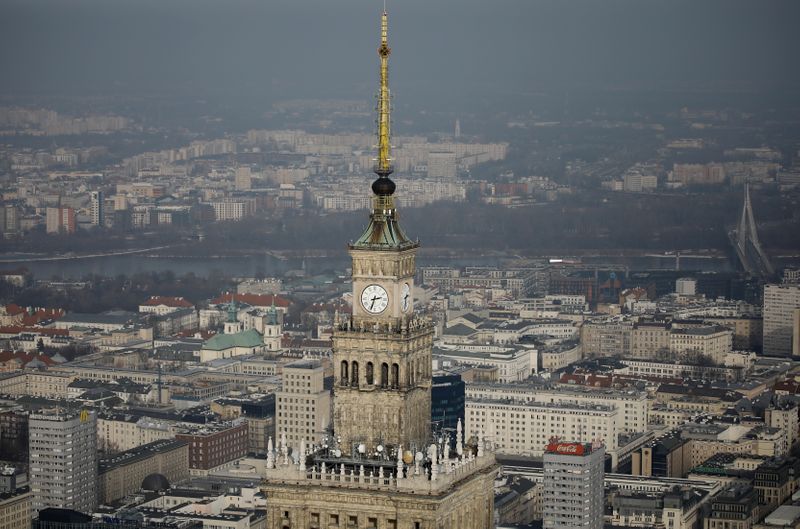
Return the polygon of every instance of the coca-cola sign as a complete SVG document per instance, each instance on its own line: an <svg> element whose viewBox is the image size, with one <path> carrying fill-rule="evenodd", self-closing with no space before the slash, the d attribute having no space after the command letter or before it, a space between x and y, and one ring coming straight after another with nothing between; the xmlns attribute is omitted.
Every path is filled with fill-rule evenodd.
<svg viewBox="0 0 800 529"><path fill-rule="evenodd" d="M573 455L584 455L585 451L585 446L581 443L552 443L547 447L547 451L551 453Z"/></svg>

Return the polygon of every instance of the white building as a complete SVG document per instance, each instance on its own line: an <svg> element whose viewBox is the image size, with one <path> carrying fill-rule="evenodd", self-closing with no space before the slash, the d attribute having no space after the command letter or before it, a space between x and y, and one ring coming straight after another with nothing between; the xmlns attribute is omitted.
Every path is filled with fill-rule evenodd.
<svg viewBox="0 0 800 529"><path fill-rule="evenodd" d="M331 423L331 395L329 390L324 388L324 368L318 360L304 360L293 362L284 366L282 376L283 380L281 390L276 393L276 436L285 434L288 445L298 450L303 440L307 443L320 443Z"/></svg>
<svg viewBox="0 0 800 529"><path fill-rule="evenodd" d="M104 227L104 195L102 191L94 191L90 193L90 202L91 224L94 226Z"/></svg>
<svg viewBox="0 0 800 529"><path fill-rule="evenodd" d="M90 413L85 410L79 413L68 413L61 410L50 413L31 414L29 421L29 471L31 492L33 496L31 512L37 512L46 508L57 508L72 509L83 512L92 512L97 505L97 472L96 419L94 413Z"/></svg>
<svg viewBox="0 0 800 529"><path fill-rule="evenodd" d="M431 151L428 156L428 169L427 173L429 178L455 178L457 173L456 155L452 152L447 152Z"/></svg>
<svg viewBox="0 0 800 529"><path fill-rule="evenodd" d="M97 448L103 452L114 453L129 450L158 440L174 438L173 426L177 423L173 421L131 415L116 414L97 417Z"/></svg>
<svg viewBox="0 0 800 529"><path fill-rule="evenodd" d="M537 352L535 348L515 347L506 347L491 345L475 345L463 344L456 346L444 345L433 348L434 360L434 369L442 369L447 361L460 365L479 366L497 367L500 382L512 382L526 380L536 369L537 363Z"/></svg>
<svg viewBox="0 0 800 529"><path fill-rule="evenodd" d="M800 350L794 348L800 348L797 337L800 333L800 291L800 284L771 284L764 287L763 336L763 354L771 356L783 356L800 355Z"/></svg>
<svg viewBox="0 0 800 529"><path fill-rule="evenodd" d="M727 354L732 350L732 342L733 332L728 328L715 325L709 326L672 329L670 336L670 351L674 354L680 355L683 360L690 360L697 354L710 359L715 365L723 365Z"/></svg>
<svg viewBox="0 0 800 529"><path fill-rule="evenodd" d="M681 278L676 280L676 287L675 292L679 295L687 296L691 296L696 295L696 280L692 278Z"/></svg>
<svg viewBox="0 0 800 529"><path fill-rule="evenodd" d="M647 430L648 418L648 402L646 392L633 390L625 391L610 389L601 389L587 388L579 386L573 387L558 385L552 387L510 384L485 384L475 383L466 385L465 394L466 399L511 400L526 402L587 405L588 404L600 404L611 407L619 411L619 420L618 427L620 433L628 433L643 432Z"/></svg>
<svg viewBox="0 0 800 529"><path fill-rule="evenodd" d="M580 442L591 442L600 440L612 451L618 448L619 421L622 414L613 406L602 404L585 404L549 402L502 401L490 399L467 399L465 408L466 432L470 435L478 435L481 431L496 444L499 453L538 457L543 455L546 447L552 437L571 439Z"/></svg>
<svg viewBox="0 0 800 529"><path fill-rule="evenodd" d="M602 446L575 442L554 442L549 444L543 458L543 529L602 529L604 525L605 502L604 497L604 474L605 452Z"/></svg>

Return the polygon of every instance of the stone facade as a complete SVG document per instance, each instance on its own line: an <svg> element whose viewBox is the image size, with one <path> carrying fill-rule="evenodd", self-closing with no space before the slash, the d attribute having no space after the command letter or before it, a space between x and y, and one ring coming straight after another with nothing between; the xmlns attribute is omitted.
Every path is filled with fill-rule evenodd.
<svg viewBox="0 0 800 529"><path fill-rule="evenodd" d="M267 529L301 528L308 529L343 527L385 529L487 529L494 526L493 483L498 468L493 453L487 452L477 456L465 456L438 465L440 473L431 477L410 466L406 469L407 475L397 480L393 475L380 476L334 471L307 470L292 464L267 470L268 481L261 487L267 497Z"/></svg>
<svg viewBox="0 0 800 529"><path fill-rule="evenodd" d="M399 331L385 329L380 332L369 330L340 330L335 332L333 340L334 364L337 368L334 391L334 426L343 447L350 447L351 443L363 443L371 449L382 443L423 447L430 436L431 382L433 327L421 321L416 329L405 327Z"/></svg>
<svg viewBox="0 0 800 529"><path fill-rule="evenodd" d="M186 442L174 440L164 440L154 442L100 461L98 481L99 502L108 503L139 491L144 478L151 474L158 473L166 477L172 484L189 478L189 448Z"/></svg>
<svg viewBox="0 0 800 529"><path fill-rule="evenodd" d="M0 529L26 529L30 527L31 523L31 500L32 496L29 487L26 486L13 491L0 493Z"/></svg>

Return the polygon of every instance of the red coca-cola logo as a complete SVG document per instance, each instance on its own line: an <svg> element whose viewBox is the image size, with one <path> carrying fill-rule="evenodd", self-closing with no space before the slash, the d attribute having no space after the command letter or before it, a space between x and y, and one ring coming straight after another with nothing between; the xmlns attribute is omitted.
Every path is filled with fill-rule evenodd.
<svg viewBox="0 0 800 529"><path fill-rule="evenodd" d="M577 443L557 443L551 444L548 448L548 452L554 453L574 455L583 455L585 449L583 444Z"/></svg>

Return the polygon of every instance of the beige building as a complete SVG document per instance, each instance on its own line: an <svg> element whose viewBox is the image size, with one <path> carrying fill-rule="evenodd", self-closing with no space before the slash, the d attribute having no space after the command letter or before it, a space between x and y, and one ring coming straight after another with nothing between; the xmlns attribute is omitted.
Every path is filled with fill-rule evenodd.
<svg viewBox="0 0 800 529"><path fill-rule="evenodd" d="M703 320L712 323L729 328L733 331L732 345L735 350L753 351L761 349L763 336L763 319L759 317L705 317L704 315Z"/></svg>
<svg viewBox="0 0 800 529"><path fill-rule="evenodd" d="M770 457L781 456L785 454L784 449L786 445L786 431L775 428L735 425L727 426L713 425L693 425L684 427L681 436L690 442L691 460L691 466L697 466L718 453L726 453L744 455L753 455Z"/></svg>
<svg viewBox="0 0 800 529"><path fill-rule="evenodd" d="M765 423L768 427L783 429L786 433L785 443L783 453L789 453L790 449L798 439L798 428L800 428L798 417L798 410L796 405L787 405L782 407L772 407L765 410Z"/></svg>
<svg viewBox="0 0 800 529"><path fill-rule="evenodd" d="M128 451L147 444L161 440L174 439L173 422L146 417L120 414L98 416L97 423L97 447L101 452L112 453Z"/></svg>
<svg viewBox="0 0 800 529"><path fill-rule="evenodd" d="M608 452L613 452L618 448L619 421L621 414L615 407L603 404L582 404L566 402L534 402L481 399L467 399L465 410L465 430L468 435L478 437L483 432L496 446L499 453L538 457L544 454L546 447L552 436L584 443L598 440L603 442Z"/></svg>
<svg viewBox="0 0 800 529"><path fill-rule="evenodd" d="M299 447L302 442L318 444L326 434L331 422L331 392L324 387L324 368L319 360L307 360L303 359L284 365L282 379L282 389L276 393L276 435L285 435L290 447Z"/></svg>
<svg viewBox="0 0 800 529"><path fill-rule="evenodd" d="M28 371L26 372L16 372L0 378L0 392L11 395L27 395L39 397L54 398L67 398L68 394L68 385L73 381L75 377L70 375L47 371Z"/></svg>
<svg viewBox="0 0 800 529"><path fill-rule="evenodd" d="M630 336L631 358L654 360L668 358L670 350L670 324L666 323L652 322L639 322L633 326Z"/></svg>
<svg viewBox="0 0 800 529"><path fill-rule="evenodd" d="M500 401L504 400L532 403L578 404L582 405L599 404L619 410L619 422L618 427L620 433L647 432L649 403L645 392L633 390L623 391L604 388L591 388L562 385L540 386L505 384L484 384L476 383L466 385L465 394L466 399L484 399Z"/></svg>
<svg viewBox="0 0 800 529"><path fill-rule="evenodd" d="M26 529L31 527L31 501L32 497L29 487L25 486L12 492L4 492L0 493L0 529Z"/></svg>
<svg viewBox="0 0 800 529"><path fill-rule="evenodd" d="M608 322L604 321L586 322L581 328L581 341L584 357L626 357L630 355L631 345L630 346L633 323L624 321L620 322L616 321Z"/></svg>
<svg viewBox="0 0 800 529"><path fill-rule="evenodd" d="M398 479L388 471L383 475L366 475L362 470L340 472L334 468L323 473L324 468L310 471L297 465L279 466L267 470L267 479L262 488L267 498L267 529L279 529L291 527L308 528L334 527L396 529L488 529L494 526L493 499L493 483L497 468L493 454L482 450L480 455L448 462L449 468L437 463L437 472L433 479L417 473L412 464L406 470L408 474Z"/></svg>
<svg viewBox="0 0 800 529"><path fill-rule="evenodd" d="M109 458L101 459L99 463L98 480L99 502L104 503L112 502L140 490L143 480L151 474L161 474L172 484L189 478L189 447L187 442L170 439L153 442L115 455Z"/></svg>
<svg viewBox="0 0 800 529"><path fill-rule="evenodd" d="M794 337L797 332L796 328L799 323L797 309L800 309L800 284L773 284L764 286L763 339L763 351L766 356L791 356L799 351L793 351Z"/></svg>
<svg viewBox="0 0 800 529"><path fill-rule="evenodd" d="M579 345L567 348L558 348L546 349L539 352L539 356L541 363L541 367L543 371L555 371L563 368L582 359L583 357L582 347Z"/></svg>
<svg viewBox="0 0 800 529"><path fill-rule="evenodd" d="M726 356L732 349L732 341L733 333L729 328L714 325L709 326L672 329L670 336L670 351L683 361L694 361L699 357L709 358L715 365L723 365Z"/></svg>

